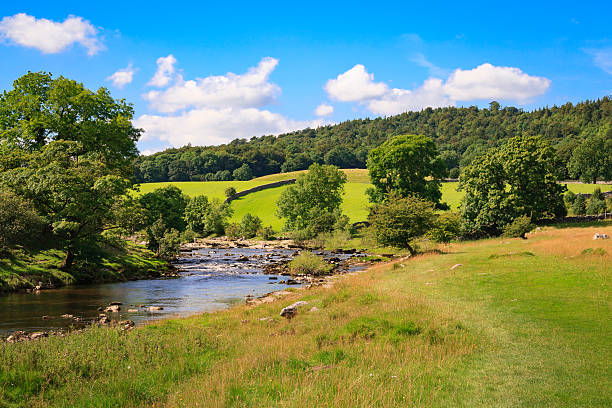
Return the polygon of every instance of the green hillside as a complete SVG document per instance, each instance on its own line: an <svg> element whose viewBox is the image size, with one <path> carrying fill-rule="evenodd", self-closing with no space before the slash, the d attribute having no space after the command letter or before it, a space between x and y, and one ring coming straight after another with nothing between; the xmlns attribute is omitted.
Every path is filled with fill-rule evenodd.
<svg viewBox="0 0 612 408"><path fill-rule="evenodd" d="M304 171L274 174L253 179L248 181L178 182L146 183L139 188L142 194L167 185L174 185L178 187L187 195L191 197L203 194L211 198L225 199L224 191L229 187L233 187L238 191L240 191L264 184L294 178ZM247 212L260 217L265 225L270 225L276 230L280 230L283 222L275 215L276 209L276 203L282 192L289 186L283 186L253 193L233 201L232 206L234 213L231 219L232 222L239 222ZM348 181L345 187L345 194L342 209L352 222L364 221L367 217L369 204L366 190L370 185L367 170L363 169L344 169ZM458 209L462 196L462 192L457 191L458 183L454 182L442 183L443 200L454 210ZM567 183L568 189L576 193L591 193L597 186L603 191L612 191L612 185L599 185L575 183Z"/></svg>

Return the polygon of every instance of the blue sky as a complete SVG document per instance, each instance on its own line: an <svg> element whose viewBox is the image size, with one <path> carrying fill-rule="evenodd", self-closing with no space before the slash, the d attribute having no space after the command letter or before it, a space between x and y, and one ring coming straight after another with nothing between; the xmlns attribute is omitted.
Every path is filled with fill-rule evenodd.
<svg viewBox="0 0 612 408"><path fill-rule="evenodd" d="M136 124L147 130L138 147L149 153L169 146L217 144L241 137L269 134L361 117L383 116L430 106L485 106L492 100L526 109L612 95L612 2L468 2L315 2L251 2L174 4L146 2L31 2L3 2L0 9L0 89L10 89L13 80L28 71L44 70L80 81L90 88L108 87L114 96L128 99L136 108Z"/></svg>

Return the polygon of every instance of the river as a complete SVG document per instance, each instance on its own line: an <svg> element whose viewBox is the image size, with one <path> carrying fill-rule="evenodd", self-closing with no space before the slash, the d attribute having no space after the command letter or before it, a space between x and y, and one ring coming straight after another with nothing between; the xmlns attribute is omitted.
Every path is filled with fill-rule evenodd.
<svg viewBox="0 0 612 408"><path fill-rule="evenodd" d="M86 320L93 319L101 313L98 309L114 302L122 302L120 313L111 314L113 319L129 319L138 324L145 321L173 316L183 316L222 309L243 301L247 295L260 296L269 292L288 288L286 284L278 283L287 278L276 275L266 275L262 272L265 265L291 257L296 251L289 249L263 249L243 248L221 249L201 248L188 253L182 253L176 263L179 273L177 278L144 280L70 287L29 293L12 293L0 296L0 336L19 330L32 331L65 328L75 323L73 319L60 317L67 314ZM152 306L163 307L161 311L149 312L145 309ZM136 310L129 313L128 309ZM347 256L335 255L343 258Z"/></svg>

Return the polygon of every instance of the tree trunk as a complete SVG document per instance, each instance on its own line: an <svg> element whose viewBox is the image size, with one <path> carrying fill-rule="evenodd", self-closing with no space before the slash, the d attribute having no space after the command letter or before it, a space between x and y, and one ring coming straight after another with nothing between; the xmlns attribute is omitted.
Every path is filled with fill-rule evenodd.
<svg viewBox="0 0 612 408"><path fill-rule="evenodd" d="M412 256L416 255L416 251L415 250L410 244L406 243L406 247L409 251L411 256Z"/></svg>
<svg viewBox="0 0 612 408"><path fill-rule="evenodd" d="M74 254L72 249L73 248L69 246L66 251L66 254L64 259L60 267L61 270L70 270L72 266L74 259Z"/></svg>

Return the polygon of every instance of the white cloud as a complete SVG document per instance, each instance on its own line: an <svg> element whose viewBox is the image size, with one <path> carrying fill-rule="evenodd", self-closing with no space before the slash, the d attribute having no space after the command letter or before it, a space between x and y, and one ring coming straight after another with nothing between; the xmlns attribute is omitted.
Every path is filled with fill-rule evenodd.
<svg viewBox="0 0 612 408"><path fill-rule="evenodd" d="M374 82L374 75L368 73L363 65L358 64L344 73L337 76L337 78L328 80L324 87L331 99L346 102L356 102L371 99L382 96L389 91L386 84Z"/></svg>
<svg viewBox="0 0 612 408"><path fill-rule="evenodd" d="M143 97L150 102L152 108L160 112L170 113L189 108L221 108L232 107L237 108L260 107L267 105L275 101L281 90L278 86L268 81L270 75L278 63L277 59L267 57L262 59L256 67L252 67L244 74L227 73L226 75L210 76L193 80L185 80L178 78L175 84L163 91L151 91Z"/></svg>
<svg viewBox="0 0 612 408"><path fill-rule="evenodd" d="M24 13L20 13L13 16L4 17L0 22L0 35L18 45L37 49L46 54L53 54L61 52L71 45L77 43L87 49L87 55L94 55L104 47L98 37L96 28L88 21L76 16L70 16L62 22L57 22L43 18L37 19Z"/></svg>
<svg viewBox="0 0 612 408"><path fill-rule="evenodd" d="M188 143L196 145L214 145L226 143L236 138L247 138L270 134L279 134L309 127L316 127L324 124L320 120L309 122L288 119L280 114L254 108L228 108L219 109L203 108L190 110L177 115L170 116L152 115L142 115L135 122L135 126L145 128L145 133L141 141L158 140L165 142L173 146L182 146Z"/></svg>
<svg viewBox="0 0 612 408"><path fill-rule="evenodd" d="M470 70L456 69L445 81L438 78L429 78L420 86L412 90L397 88L390 88L384 83L374 81L373 75L368 73L363 65L357 65L348 71L327 82L325 88L330 98L342 101L357 102L364 105L374 114L389 115L410 111L416 111L428 107L454 106L457 101L493 100L494 99L515 101L523 104L530 99L546 92L550 85L550 80L543 77L531 76L514 67L498 67L486 63ZM418 63L431 69L437 68L423 57Z"/></svg>
<svg viewBox="0 0 612 408"><path fill-rule="evenodd" d="M161 57L156 60L157 68L156 72L153 77L147 85L159 87L163 87L169 84L175 71L174 65L177 61L175 57L171 54L166 57Z"/></svg>
<svg viewBox="0 0 612 408"><path fill-rule="evenodd" d="M392 89L380 98L374 99L367 102L367 106L370 111L376 114L383 115L390 115L402 113L408 111L417 111L427 107L441 107L454 105L454 101L445 93L443 83L441 79L431 78L424 82L422 86L413 90L398 89L396 88Z"/></svg>
<svg viewBox="0 0 612 408"><path fill-rule="evenodd" d="M586 50L593 58L594 64L606 72L612 75L612 48L596 49Z"/></svg>
<svg viewBox="0 0 612 408"><path fill-rule="evenodd" d="M523 103L531 98L544 93L548 90L551 81L547 78L528 75L518 68L510 67L499 67L486 63L470 70L456 69L447 80L444 86L447 93L452 99L467 101L485 99L494 99L511 100Z"/></svg>
<svg viewBox="0 0 612 408"><path fill-rule="evenodd" d="M327 116L331 115L334 111L334 107L330 105L322 103L323 104L318 105L314 111L315 115L320 116Z"/></svg>
<svg viewBox="0 0 612 408"><path fill-rule="evenodd" d="M133 81L133 77L135 70L130 63L126 68L120 69L110 76L106 78L107 81L111 81L115 87L120 89Z"/></svg>
<svg viewBox="0 0 612 408"><path fill-rule="evenodd" d="M155 140L174 146L180 146L190 143L197 145L213 145L226 143L234 139L288 132L308 127L315 127L323 124L323 120L307 121L296 121L279 114L260 108L275 101L281 90L277 85L269 82L269 77L278 63L277 59L268 57L262 59L257 66L251 68L244 74L228 73L224 75L185 80L178 75L174 84L165 90L149 92L143 96L159 114L148 114L140 116L135 122L136 126L146 130L141 141L145 142Z"/></svg>

